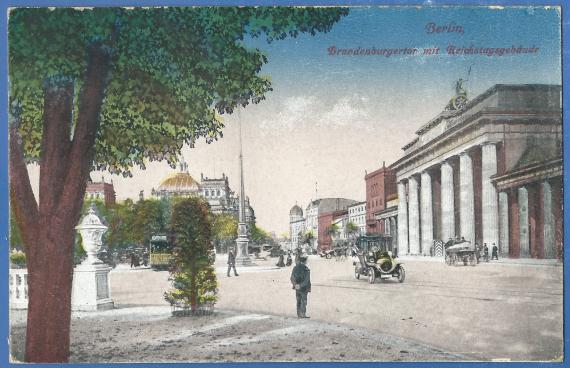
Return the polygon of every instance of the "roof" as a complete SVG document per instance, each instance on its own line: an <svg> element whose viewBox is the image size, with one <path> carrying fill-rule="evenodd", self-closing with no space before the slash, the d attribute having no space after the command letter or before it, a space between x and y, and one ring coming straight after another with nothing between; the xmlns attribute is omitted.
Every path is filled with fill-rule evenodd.
<svg viewBox="0 0 570 368"><path fill-rule="evenodd" d="M356 204L358 201L350 199L342 198L323 198L312 201L309 205L308 208L312 206L318 206L318 214L340 210L345 209L349 206Z"/></svg>
<svg viewBox="0 0 570 368"><path fill-rule="evenodd" d="M291 208L290 212L290 216L298 216L302 217L303 215L303 210L296 204Z"/></svg>
<svg viewBox="0 0 570 368"><path fill-rule="evenodd" d="M180 191L199 191L200 189L198 182L193 179L189 173L185 172L177 172L179 173L172 174L165 178L160 184L158 190L164 190L169 191L173 190Z"/></svg>

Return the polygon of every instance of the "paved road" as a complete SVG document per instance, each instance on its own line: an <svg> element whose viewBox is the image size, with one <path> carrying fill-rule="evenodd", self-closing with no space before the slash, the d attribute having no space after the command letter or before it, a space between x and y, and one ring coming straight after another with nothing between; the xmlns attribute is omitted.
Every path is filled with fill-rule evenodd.
<svg viewBox="0 0 570 368"><path fill-rule="evenodd" d="M313 320L332 322L354 327L362 327L428 344L452 354L466 355L476 360L504 359L519 360L555 360L562 356L562 328L563 314L562 267L486 263L475 267L465 266L450 267L440 263L409 260L406 264L406 281L402 284L392 281L382 281L372 285L364 280L355 280L351 259L341 262L312 257L308 260L312 277L313 291L309 296L309 313ZM291 268L270 269L275 260L257 261L261 267L238 270L240 277L226 277L223 264L219 263L220 297L218 308L232 310L291 316L295 316L295 298L289 280ZM111 282L113 298L119 305L165 305L161 295L168 286L167 273L148 270L119 270L112 271Z"/></svg>

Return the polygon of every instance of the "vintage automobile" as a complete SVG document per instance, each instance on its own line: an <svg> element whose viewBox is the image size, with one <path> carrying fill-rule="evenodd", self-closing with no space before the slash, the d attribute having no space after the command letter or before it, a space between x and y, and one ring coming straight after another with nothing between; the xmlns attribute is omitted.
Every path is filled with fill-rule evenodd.
<svg viewBox="0 0 570 368"><path fill-rule="evenodd" d="M456 265L462 261L465 266L469 265L474 266L477 264L477 251L475 247L470 244L472 242L466 241L455 244L445 249L445 261L447 265Z"/></svg>
<svg viewBox="0 0 570 368"><path fill-rule="evenodd" d="M354 253L359 260L352 263L355 267L354 275L357 280L362 276L367 276L369 283L373 284L378 277L380 280L387 279L396 278L400 283L404 282L405 276L405 270L401 263L398 259L393 257L390 251L385 251L381 250L376 252L371 252L367 255L362 251L355 247L353 250L353 255Z"/></svg>

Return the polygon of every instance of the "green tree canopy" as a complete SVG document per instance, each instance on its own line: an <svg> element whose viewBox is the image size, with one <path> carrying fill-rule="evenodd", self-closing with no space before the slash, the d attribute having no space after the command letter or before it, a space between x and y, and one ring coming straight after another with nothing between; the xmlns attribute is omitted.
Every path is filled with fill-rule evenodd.
<svg viewBox="0 0 570 368"><path fill-rule="evenodd" d="M222 135L223 123L219 115L233 112L236 107L260 102L271 88L269 77L260 75L261 68L269 60L261 50L247 47L244 41L247 37L263 37L269 42L306 33L327 32L349 10L336 8L224 7L107 8L29 8L11 9L9 16L9 146L10 196L25 248L29 273L28 284L29 304L26 338L26 362L66 362L69 357L69 337L73 260L74 228L80 218L87 180L91 169L106 170L128 176L133 165L144 169L146 160L163 160L174 166L184 143L191 145L200 137L210 142ZM34 195L25 164L37 160L40 166L39 202Z"/></svg>
<svg viewBox="0 0 570 368"><path fill-rule="evenodd" d="M71 8L23 8L10 11L9 30L10 104L13 118L18 121L27 159L39 159L42 137L42 123L45 87L60 88L69 85L73 98L73 108L76 113L82 108L80 94L87 68L96 60L89 54L97 47L108 57L109 74L100 77L109 79L100 113L100 127L97 133L93 168L128 175L132 166L145 167L145 160L165 160L174 166L183 144L191 144L200 137L211 141L221 136L223 123L218 114L231 113L236 107L259 102L271 88L269 78L258 74L268 58L261 50L246 47L244 37L264 37L270 42L304 33L327 32L348 10L327 8L203 7L168 8L100 8L79 10ZM78 112L69 123L74 127L79 117Z"/></svg>

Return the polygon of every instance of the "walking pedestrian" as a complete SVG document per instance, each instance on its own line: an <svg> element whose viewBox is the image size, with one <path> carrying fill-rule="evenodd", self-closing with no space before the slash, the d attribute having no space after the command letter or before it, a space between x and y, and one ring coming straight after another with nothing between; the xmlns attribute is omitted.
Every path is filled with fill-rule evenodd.
<svg viewBox="0 0 570 368"><path fill-rule="evenodd" d="M495 259L498 260L498 248L495 243L493 243L492 250L492 255L491 260Z"/></svg>
<svg viewBox="0 0 570 368"><path fill-rule="evenodd" d="M234 274L235 276L239 276L237 273L235 266L235 254L232 252L234 251L230 249L228 253L228 260L227 262L228 266L227 275L228 277L232 276L230 274L231 269L233 268Z"/></svg>
<svg viewBox="0 0 570 368"><path fill-rule="evenodd" d="M306 264L308 256L305 254L301 254L299 257L299 263L293 268L291 276L291 281L293 288L296 292L297 310L297 314L298 318L311 318L306 315L307 299L308 294L311 290L310 274L310 270Z"/></svg>

